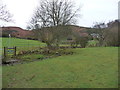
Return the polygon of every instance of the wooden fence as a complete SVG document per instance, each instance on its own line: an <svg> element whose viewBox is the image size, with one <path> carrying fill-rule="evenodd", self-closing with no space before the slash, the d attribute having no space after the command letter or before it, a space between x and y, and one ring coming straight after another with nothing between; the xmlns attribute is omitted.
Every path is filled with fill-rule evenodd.
<svg viewBox="0 0 120 90"><path fill-rule="evenodd" d="M16 47L8 48L10 47L4 47L4 57L6 57L10 55L11 56L16 56Z"/></svg>

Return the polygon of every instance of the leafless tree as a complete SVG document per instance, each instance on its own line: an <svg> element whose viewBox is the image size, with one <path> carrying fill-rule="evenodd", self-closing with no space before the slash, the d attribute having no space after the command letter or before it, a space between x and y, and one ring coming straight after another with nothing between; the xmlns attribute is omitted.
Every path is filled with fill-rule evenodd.
<svg viewBox="0 0 120 90"><path fill-rule="evenodd" d="M117 20L109 22L107 24L103 23L96 23L94 27L96 30L95 34L96 33L99 34L98 41L99 39L99 45L102 46L119 46L118 37L118 27L120 22L118 21L120 20Z"/></svg>
<svg viewBox="0 0 120 90"><path fill-rule="evenodd" d="M71 2L67 0L41 0L40 4L37 8L30 22L30 27L33 27L31 28L36 29L36 34L40 34L36 36L38 36L42 35L44 38L45 39L46 35L49 39L48 41L48 39L44 40L44 42L46 42L50 41L49 43L56 42L56 45L58 45L58 41L59 42L61 38L65 37L65 36L64 32L65 33L69 34L66 28L62 28L66 25L75 24L76 22L76 18L81 15L79 15L78 12L80 9L81 8L76 9L75 11L73 2ZM55 29L51 28L47 30L45 30L45 27L55 27L53 28ZM53 39L50 40L51 36ZM45 32L46 34L42 34ZM40 37L39 37L40 39L42 38ZM52 40L53 40L55 41L51 41ZM40 28L42 29L39 29ZM43 31L40 31L41 30ZM39 31L41 32L38 32Z"/></svg>
<svg viewBox="0 0 120 90"><path fill-rule="evenodd" d="M12 21L12 16L8 10L6 9L6 5L0 5L0 20L2 20L8 22Z"/></svg>
<svg viewBox="0 0 120 90"><path fill-rule="evenodd" d="M72 38L71 47L77 47L79 44L81 48L85 48L89 40L90 36L86 33L82 33L74 31L72 35Z"/></svg>
<svg viewBox="0 0 120 90"><path fill-rule="evenodd" d="M42 27L41 29L33 30L36 37L37 38L41 41L47 44L47 45L49 49L54 49L52 48L56 49L59 48L59 44L60 44L62 40L66 40L68 37L68 36L72 34L71 32L73 31L68 27L70 26L66 26L60 25L62 26L58 26L46 27Z"/></svg>
<svg viewBox="0 0 120 90"><path fill-rule="evenodd" d="M99 41L99 46L103 46L104 44L105 37L108 35L105 35L106 29L107 29L107 25L103 22L98 23L97 21L93 27L95 30L94 32L96 32L94 33L100 35L97 37Z"/></svg>
<svg viewBox="0 0 120 90"><path fill-rule="evenodd" d="M118 29L120 22L119 20L114 20L116 21L109 22L108 25L107 29L104 35L105 35L105 40L104 41L107 46L120 46L120 44L118 40L119 36L118 33L119 35L119 27Z"/></svg>
<svg viewBox="0 0 120 90"><path fill-rule="evenodd" d="M77 22L76 21L76 16L78 16L78 11L81 9L79 8L76 10L74 10L74 6L73 2L71 2L67 0L41 0L40 4L37 8L33 17L31 21L37 23L41 24L41 26L46 27L50 26L65 25L73 23Z"/></svg>

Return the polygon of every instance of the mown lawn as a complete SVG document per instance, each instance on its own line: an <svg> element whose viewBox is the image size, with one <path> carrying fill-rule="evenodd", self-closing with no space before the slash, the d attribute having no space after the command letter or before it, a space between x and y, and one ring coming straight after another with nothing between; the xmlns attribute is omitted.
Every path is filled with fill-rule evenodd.
<svg viewBox="0 0 120 90"><path fill-rule="evenodd" d="M73 50L75 53L73 55L63 56L58 57L41 61L32 62L32 63L21 64L17 64L13 66L3 66L2 71L3 69L3 88L117 88L118 86L118 48L116 47L100 47L96 48L88 48L70 49Z"/></svg>

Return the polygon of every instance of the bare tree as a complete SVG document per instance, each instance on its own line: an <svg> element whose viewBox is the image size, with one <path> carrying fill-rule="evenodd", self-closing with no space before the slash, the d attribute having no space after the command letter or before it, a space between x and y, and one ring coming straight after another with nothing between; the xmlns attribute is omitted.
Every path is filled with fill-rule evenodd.
<svg viewBox="0 0 120 90"><path fill-rule="evenodd" d="M98 37L97 37L99 41L99 46L103 46L104 44L105 37L108 35L105 35L106 29L107 29L107 25L103 22L99 23L97 21L93 27L95 29L94 32L94 33L98 35Z"/></svg>
<svg viewBox="0 0 120 90"><path fill-rule="evenodd" d="M118 27L120 23L120 21L118 20L114 20L116 21L109 22L108 25L107 29L104 35L105 35L105 40L104 41L107 46L120 46L120 44L118 40L119 36L118 34L119 32L119 28Z"/></svg>
<svg viewBox="0 0 120 90"><path fill-rule="evenodd" d="M47 45L49 49L54 49L52 48L56 49L59 48L59 45L62 40L66 40L68 37L68 36L72 34L71 32L73 31L68 27L70 26L65 26L61 25L61 26L43 27L41 29L33 30L35 34L36 38L37 38L41 41L47 44Z"/></svg>
<svg viewBox="0 0 120 90"><path fill-rule="evenodd" d="M75 24L76 23L76 17L79 16L78 11L80 10L80 8L77 9L75 11L73 2L71 2L67 0L41 0L40 5L37 8L30 22L30 27L32 27L33 29L38 29L36 30L37 33L36 34L40 34L40 35L36 35L39 36L38 38L41 38L40 35L42 35L44 37L45 36L46 37L46 34L43 34L43 32L48 32L48 34L50 34L50 35L47 35L49 39L49 40L47 38L45 42L48 42L50 40L50 44L52 41L51 40L55 40L53 41L55 43L56 42L56 44L58 46L58 44L61 38L65 37L64 33L67 33L67 30L64 28L63 28L65 25ZM53 28L51 28L47 30L45 30L45 28L44 27L52 27L55 26L55 28L53 29ZM43 30L44 31L38 32L38 30ZM51 37L53 37L53 39L50 40ZM42 28L42 29L39 29L39 28ZM63 29L65 30L63 31ZM53 36L51 36L52 34ZM36 26L38 26L36 27ZM48 31L48 30L50 30ZM55 30L53 31L53 30ZM61 28L62 27L62 28ZM44 28L44 29L43 29ZM52 30L51 29L52 29ZM44 30L45 30L45 31ZM70 32L70 31L69 31ZM41 34L40 33L41 33ZM69 34L69 33L68 33ZM63 36L64 35L64 36ZM50 37L49 36L50 36ZM48 41L47 41L48 40Z"/></svg>
<svg viewBox="0 0 120 90"><path fill-rule="evenodd" d="M72 35L72 39L73 41L71 43L71 47L77 47L79 45L82 47L80 48L85 48L89 40L90 36L86 33L82 33L75 31L74 31Z"/></svg>
<svg viewBox="0 0 120 90"><path fill-rule="evenodd" d="M120 22L118 21L120 20L114 20L116 21L112 21L106 24L104 23L97 23L94 25L95 31L94 32L100 36L98 38L99 42L99 46L119 46L118 37L118 27Z"/></svg>
<svg viewBox="0 0 120 90"><path fill-rule="evenodd" d="M69 0L63 0L65 1L61 0L41 0L40 5L38 6L32 19L32 22L35 22L41 24L41 26L45 27L48 26L54 26L61 25L65 25L73 23L77 22L75 20L75 19L78 14L77 12L78 12L80 8L79 8L76 10L74 10L74 6L73 2L67 1Z"/></svg>
<svg viewBox="0 0 120 90"><path fill-rule="evenodd" d="M0 20L2 20L8 22L12 21L12 16L6 8L6 6L4 5L0 5Z"/></svg>

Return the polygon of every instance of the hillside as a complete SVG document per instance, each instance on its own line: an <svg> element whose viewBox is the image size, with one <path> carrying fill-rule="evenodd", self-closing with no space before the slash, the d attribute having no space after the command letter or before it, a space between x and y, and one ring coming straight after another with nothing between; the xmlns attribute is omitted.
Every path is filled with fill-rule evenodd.
<svg viewBox="0 0 120 90"><path fill-rule="evenodd" d="M8 36L10 33L12 37L25 38L26 38L32 35L32 31L21 29L23 28L17 27L2 27L2 36L4 37L8 37Z"/></svg>
<svg viewBox="0 0 120 90"><path fill-rule="evenodd" d="M89 35L87 31L92 29L88 27L82 27L74 25L68 25L74 32L78 32L81 36L88 36Z"/></svg>
<svg viewBox="0 0 120 90"><path fill-rule="evenodd" d="M2 27L2 36L4 37L8 37L9 33L10 35L11 33L12 37L25 38L31 38L33 34L33 30L29 31L31 30L25 30L19 27ZM87 35L86 29L90 29L91 28L77 26L73 25L67 25L68 27L77 32L83 33L81 34L83 35Z"/></svg>

